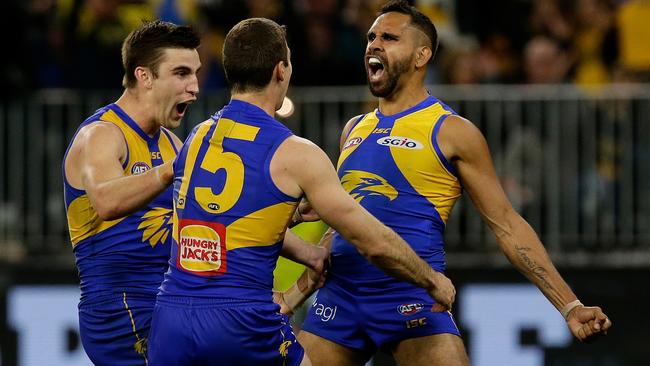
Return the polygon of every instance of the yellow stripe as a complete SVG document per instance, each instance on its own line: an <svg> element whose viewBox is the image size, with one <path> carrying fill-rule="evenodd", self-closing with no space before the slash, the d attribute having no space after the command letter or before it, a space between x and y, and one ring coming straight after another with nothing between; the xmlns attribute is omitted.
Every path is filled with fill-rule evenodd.
<svg viewBox="0 0 650 366"><path fill-rule="evenodd" d="M158 143L160 153L161 153L163 161L165 162L173 160L176 156L176 153L174 149L173 142L169 137L168 139L166 132L161 131Z"/></svg>
<svg viewBox="0 0 650 366"><path fill-rule="evenodd" d="M199 150L203 140L213 123L215 123L211 120L202 123L196 133L189 146L185 161L184 160L185 166L178 196L177 207L181 209L185 208L185 203L191 177Z"/></svg>
<svg viewBox="0 0 650 366"><path fill-rule="evenodd" d="M227 250L245 247L273 245L281 240L284 234L287 225L298 203L299 202L282 202L259 210L237 220L227 226L227 232L226 236Z"/></svg>
<svg viewBox="0 0 650 366"><path fill-rule="evenodd" d="M102 221L92 206L87 195L82 195L72 201L67 210L67 216L68 224L71 240L73 247L85 239L110 228L121 222L126 217L110 221Z"/></svg>
<svg viewBox="0 0 650 366"><path fill-rule="evenodd" d="M404 176L417 192L433 204L442 220L446 223L453 206L461 194L460 184L457 178L447 170L438 157L432 145L431 139L434 128L440 116L450 113L437 103L429 107L399 119L395 121L391 135L406 137L417 140L424 145L424 149L409 149L391 148L391 153L396 164Z"/></svg>
<svg viewBox="0 0 650 366"><path fill-rule="evenodd" d="M127 310L132 325L132 329L137 341L134 345L136 352L142 355L145 361L145 364L149 364L146 356L146 345L144 349L140 348L143 343L146 343L146 339L141 339L138 335L134 318L131 309L130 309L126 300L126 294L127 293L123 292L123 302L126 310Z"/></svg>

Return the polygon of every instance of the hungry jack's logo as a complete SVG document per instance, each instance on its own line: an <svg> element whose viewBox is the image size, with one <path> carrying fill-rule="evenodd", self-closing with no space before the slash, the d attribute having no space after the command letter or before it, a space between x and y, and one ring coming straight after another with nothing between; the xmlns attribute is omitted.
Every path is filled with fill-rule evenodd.
<svg viewBox="0 0 650 366"><path fill-rule="evenodd" d="M179 237L177 263L179 268L192 273L204 276L216 276L226 273L226 230L225 226L219 223L193 220L179 220Z"/></svg>
<svg viewBox="0 0 650 366"><path fill-rule="evenodd" d="M395 199L398 194L397 190L393 187L382 177L372 173L359 170L346 170L345 173L341 179L341 183L345 190L355 199L360 202L365 198L371 196L382 196L387 198L391 201Z"/></svg>

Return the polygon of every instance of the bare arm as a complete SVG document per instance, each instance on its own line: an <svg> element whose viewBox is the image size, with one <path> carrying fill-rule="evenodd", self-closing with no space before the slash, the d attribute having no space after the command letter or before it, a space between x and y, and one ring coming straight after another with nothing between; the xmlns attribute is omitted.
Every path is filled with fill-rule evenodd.
<svg viewBox="0 0 650 366"><path fill-rule="evenodd" d="M297 196L304 192L308 200L322 219L350 242L372 263L390 275L426 289L440 303L449 309L454 300L455 290L448 279L434 270L413 251L411 247L393 231L380 222L362 207L342 188L329 158L317 147L306 140L293 137L281 145L276 154L282 156L283 168L296 186L291 189L293 194Z"/></svg>
<svg viewBox="0 0 650 366"><path fill-rule="evenodd" d="M329 255L329 251L324 248L307 243L295 234L289 230L287 230L284 237L283 246L280 253L283 257L287 258L293 261L304 265L308 267L319 274L326 268Z"/></svg>
<svg viewBox="0 0 650 366"><path fill-rule="evenodd" d="M71 170L66 169L66 175L78 175L81 181L82 189L86 190L91 203L102 220L110 220L122 217L136 211L145 205L163 191L171 183L173 176L171 161L138 175L130 176L124 176L121 160L126 151L126 145L121 131L113 124L100 122L87 127L78 137L80 146L77 164L71 164Z"/></svg>
<svg viewBox="0 0 650 366"><path fill-rule="evenodd" d="M441 128L438 141L446 156L450 157L457 169L464 186L475 206L496 237L499 246L511 263L525 276L538 287L553 305L561 312L569 304L578 299L552 263L544 247L534 231L526 221L513 209L500 184L494 169L487 144L479 130L470 122L458 117L449 117ZM576 334L577 323L569 323L570 328Z"/></svg>
<svg viewBox="0 0 650 366"><path fill-rule="evenodd" d="M324 284L325 277L324 273L318 273L309 269L305 269L294 284L282 294L279 294L278 299L285 313L291 313L319 288ZM318 244L320 248L329 254L334 232L330 227L325 233Z"/></svg>

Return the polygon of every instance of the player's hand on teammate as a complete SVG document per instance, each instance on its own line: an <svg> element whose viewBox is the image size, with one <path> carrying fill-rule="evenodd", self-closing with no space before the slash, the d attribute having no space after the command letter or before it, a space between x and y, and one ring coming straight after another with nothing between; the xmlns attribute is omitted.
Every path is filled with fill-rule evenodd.
<svg viewBox="0 0 650 366"><path fill-rule="evenodd" d="M608 317L605 315L600 307L592 307L578 306L568 314L567 320L567 324L573 335L582 342L592 342L602 335L606 335L608 330L612 324Z"/></svg>
<svg viewBox="0 0 650 366"><path fill-rule="evenodd" d="M293 309L286 303L284 299L283 292L275 291L273 291L273 302L279 305L280 305L280 313L282 314L286 314L290 316L293 314Z"/></svg>
<svg viewBox="0 0 650 366"><path fill-rule="evenodd" d="M454 286L450 279L443 274L436 271L434 280L435 286L427 290L430 296L436 301L431 310L434 312L451 311L455 299L456 291Z"/></svg>
<svg viewBox="0 0 650 366"><path fill-rule="evenodd" d="M328 268L330 263L330 256L329 251L326 247L314 246L312 251L313 253L312 258L309 262L308 266L309 272L309 286L316 286L315 288L317 289L323 286L325 282Z"/></svg>
<svg viewBox="0 0 650 366"><path fill-rule="evenodd" d="M295 225L304 222L311 222L316 221L320 219L320 217L316 211L312 207L308 200L304 197L299 204L293 216L292 220L292 224Z"/></svg>

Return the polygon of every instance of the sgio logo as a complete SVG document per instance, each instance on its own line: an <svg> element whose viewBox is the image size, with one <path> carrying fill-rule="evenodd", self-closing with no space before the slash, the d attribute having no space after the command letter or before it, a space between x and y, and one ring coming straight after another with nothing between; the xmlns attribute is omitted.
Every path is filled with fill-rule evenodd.
<svg viewBox="0 0 650 366"><path fill-rule="evenodd" d="M416 140L405 137L395 136L387 136L379 139L377 141L378 144L384 146L407 149L421 149L424 147L423 144Z"/></svg>

